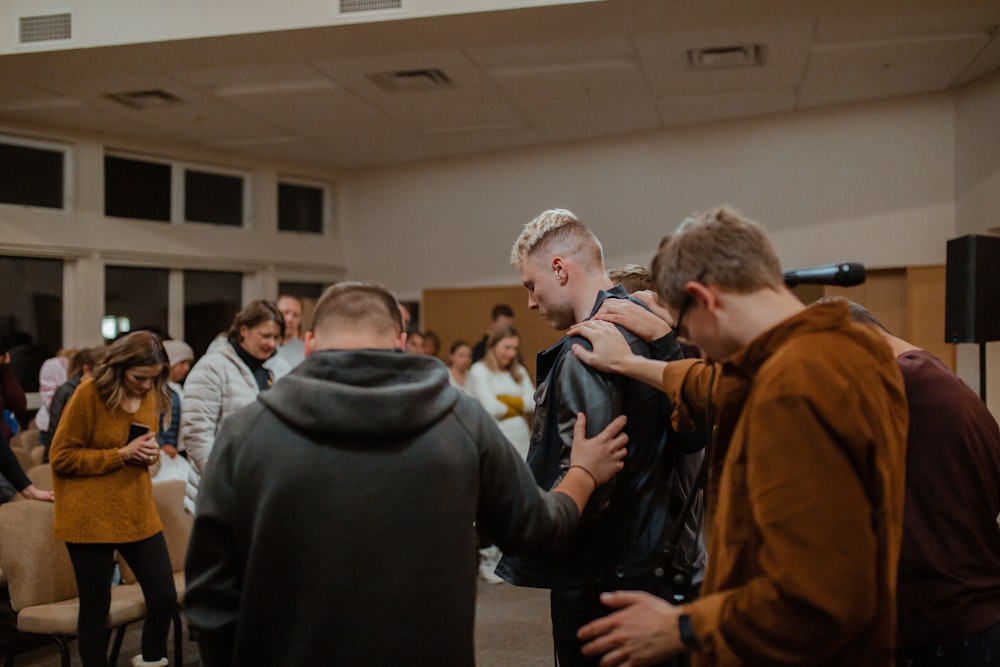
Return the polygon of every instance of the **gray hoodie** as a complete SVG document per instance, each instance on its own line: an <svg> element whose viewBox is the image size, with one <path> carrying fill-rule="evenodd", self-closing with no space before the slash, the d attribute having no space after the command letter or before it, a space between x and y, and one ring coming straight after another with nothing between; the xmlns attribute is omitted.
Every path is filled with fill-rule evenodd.
<svg viewBox="0 0 1000 667"><path fill-rule="evenodd" d="M472 665L477 556L475 522L506 552L546 553L564 546L577 520L576 506L566 495L541 492L523 461L477 402L449 385L447 368L437 359L388 351L320 351L224 423L205 471L187 564L186 614L197 634L205 667L231 664L292 665L337 664L391 665L410 664Z"/></svg>

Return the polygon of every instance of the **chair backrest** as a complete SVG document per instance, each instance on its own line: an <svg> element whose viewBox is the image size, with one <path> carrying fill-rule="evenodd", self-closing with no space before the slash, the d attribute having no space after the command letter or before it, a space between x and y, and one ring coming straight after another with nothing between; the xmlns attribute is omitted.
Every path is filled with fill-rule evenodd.
<svg viewBox="0 0 1000 667"><path fill-rule="evenodd" d="M30 455L32 466L37 465L42 465L45 454L45 447L42 445L37 445L31 450Z"/></svg>
<svg viewBox="0 0 1000 667"><path fill-rule="evenodd" d="M51 468L51 464L39 464L27 469L26 473L30 481L37 489L53 491L53 484Z"/></svg>
<svg viewBox="0 0 1000 667"><path fill-rule="evenodd" d="M36 427L31 429L23 430L16 434L10 439L9 443L12 449L20 449L30 455L31 450L40 444L40 431Z"/></svg>
<svg viewBox="0 0 1000 667"><path fill-rule="evenodd" d="M16 611L33 606L77 598L77 589L71 562L65 545L55 540L53 534L54 503L39 501L26 501L0 505L0 565L7 579L11 607Z"/></svg>
<svg viewBox="0 0 1000 667"><path fill-rule="evenodd" d="M182 480L166 480L153 484L153 497L164 528L163 532L167 547L173 572L183 571L188 544L193 526L193 518L183 507L186 483ZM119 564L121 568L123 583L130 584L136 581L134 574L121 558Z"/></svg>

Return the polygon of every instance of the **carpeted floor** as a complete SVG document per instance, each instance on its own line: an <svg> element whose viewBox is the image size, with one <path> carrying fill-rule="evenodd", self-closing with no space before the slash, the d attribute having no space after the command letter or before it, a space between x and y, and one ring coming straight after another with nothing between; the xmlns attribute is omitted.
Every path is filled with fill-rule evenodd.
<svg viewBox="0 0 1000 667"><path fill-rule="evenodd" d="M477 602L476 639L477 663L478 667L549 667L553 665L548 591L514 587L506 584L490 585L480 582ZM51 646L44 646L18 656L15 665L19 667L56 667L60 664L58 650ZM126 667L131 657L139 652L141 624L134 624L127 631L118 665ZM192 642L185 642L184 667L200 667L197 649ZM75 642L70 645L73 665L80 665ZM168 645L172 651L173 642L172 635Z"/></svg>

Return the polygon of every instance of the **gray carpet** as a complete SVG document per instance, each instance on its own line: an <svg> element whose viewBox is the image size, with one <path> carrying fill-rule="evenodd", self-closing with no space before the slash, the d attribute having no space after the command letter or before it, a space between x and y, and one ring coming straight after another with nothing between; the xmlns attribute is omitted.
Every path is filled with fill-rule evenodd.
<svg viewBox="0 0 1000 667"><path fill-rule="evenodd" d="M490 585L480 582L477 601L476 636L477 666L482 667L551 667L553 663L550 622L548 612L548 591L513 587L506 584ZM46 646L18 656L15 665L19 667L57 667L60 663L57 649ZM139 652L141 624L134 624L127 631L118 666L127 667L132 656ZM197 648L192 642L185 642L184 659L185 667L199 667ZM71 642L72 664L80 665L75 642ZM171 632L169 651L172 660L173 638Z"/></svg>

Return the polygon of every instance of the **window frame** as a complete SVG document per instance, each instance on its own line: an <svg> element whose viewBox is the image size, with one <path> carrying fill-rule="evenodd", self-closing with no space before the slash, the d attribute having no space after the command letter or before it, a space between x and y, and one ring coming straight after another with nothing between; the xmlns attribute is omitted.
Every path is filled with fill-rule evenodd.
<svg viewBox="0 0 1000 667"><path fill-rule="evenodd" d="M335 189L331 184L309 179L278 174L275 186L275 229L280 234L299 234L313 236L332 237L336 236L334 205ZM320 189L322 194L321 227L320 232L313 232L298 230L281 230L280 225L280 185Z"/></svg>
<svg viewBox="0 0 1000 667"><path fill-rule="evenodd" d="M73 179L74 175L73 164L74 153L72 145L68 144L30 138L0 133L0 143L27 148L56 152L62 153L62 207L39 206L27 204L12 203L0 201L0 206L16 208L29 208L35 210L41 210L70 212L74 210L75 202L73 196Z"/></svg>

